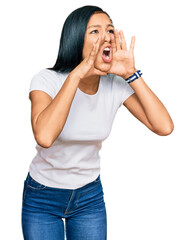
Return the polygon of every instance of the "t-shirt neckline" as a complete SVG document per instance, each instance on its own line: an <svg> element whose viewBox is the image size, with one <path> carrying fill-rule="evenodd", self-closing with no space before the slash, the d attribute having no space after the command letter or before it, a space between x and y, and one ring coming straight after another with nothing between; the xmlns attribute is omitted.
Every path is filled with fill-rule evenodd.
<svg viewBox="0 0 195 240"><path fill-rule="evenodd" d="M88 94L84 92L78 88L77 89L78 91L84 95L92 97L97 96L100 91L101 86L102 84L101 85L101 80L102 76L100 74L100 78L97 92L94 94Z"/></svg>

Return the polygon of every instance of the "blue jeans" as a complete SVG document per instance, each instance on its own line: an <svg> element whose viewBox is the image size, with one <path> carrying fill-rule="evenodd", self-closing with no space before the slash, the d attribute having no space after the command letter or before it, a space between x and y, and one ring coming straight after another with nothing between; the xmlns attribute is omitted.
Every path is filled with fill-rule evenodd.
<svg viewBox="0 0 195 240"><path fill-rule="evenodd" d="M106 209L103 194L104 196L100 175L92 182L78 189L66 189L54 188L43 185L34 180L28 172L24 185L22 201L22 229L24 240L65 240L65 234L67 240L107 240L107 222ZM64 224L63 217L65 220L65 226Z"/></svg>

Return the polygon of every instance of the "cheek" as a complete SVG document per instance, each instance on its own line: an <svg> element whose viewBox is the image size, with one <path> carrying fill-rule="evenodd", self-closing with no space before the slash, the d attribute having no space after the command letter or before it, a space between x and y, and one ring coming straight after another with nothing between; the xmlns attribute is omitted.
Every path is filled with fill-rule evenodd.
<svg viewBox="0 0 195 240"><path fill-rule="evenodd" d="M87 44L84 44L83 51L82 50L83 59L87 57L89 53L89 47L88 49Z"/></svg>
<svg viewBox="0 0 195 240"><path fill-rule="evenodd" d="M83 48L82 54L82 58L83 60L86 56L86 52L85 48Z"/></svg>
<svg viewBox="0 0 195 240"><path fill-rule="evenodd" d="M93 47L93 45L96 41L97 40L93 37L92 39L86 39L84 43L83 50L82 54L83 52L83 58L86 58L90 53Z"/></svg>

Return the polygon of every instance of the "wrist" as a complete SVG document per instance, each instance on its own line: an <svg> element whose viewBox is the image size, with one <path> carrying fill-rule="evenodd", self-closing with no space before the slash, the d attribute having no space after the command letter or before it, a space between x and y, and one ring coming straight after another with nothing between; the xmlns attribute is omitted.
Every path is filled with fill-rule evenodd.
<svg viewBox="0 0 195 240"><path fill-rule="evenodd" d="M140 75L144 74L140 71L142 70L137 70L136 72L125 79L125 81L129 84L134 81L140 77L142 76Z"/></svg>
<svg viewBox="0 0 195 240"><path fill-rule="evenodd" d="M74 81L78 84L80 82L81 78L81 76L77 71L73 70L73 71L69 73L69 77L72 79L74 79Z"/></svg>
<svg viewBox="0 0 195 240"><path fill-rule="evenodd" d="M129 70L125 73L125 75L121 76L125 79L126 79L135 73L137 70L138 69L134 68Z"/></svg>

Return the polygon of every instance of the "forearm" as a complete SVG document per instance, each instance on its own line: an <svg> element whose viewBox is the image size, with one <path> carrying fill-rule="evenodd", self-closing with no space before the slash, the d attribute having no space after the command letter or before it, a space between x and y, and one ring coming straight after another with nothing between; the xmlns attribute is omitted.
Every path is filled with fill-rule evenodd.
<svg viewBox="0 0 195 240"><path fill-rule="evenodd" d="M79 80L75 75L70 73L63 85L58 93L49 105L42 111L37 119L36 124L36 139L45 146L50 147L62 130L66 122L70 109L72 102L76 92L79 81Z"/></svg>
<svg viewBox="0 0 195 240"><path fill-rule="evenodd" d="M140 101L142 105L147 118L154 130L158 133L164 133L171 132L173 128L173 122L168 112L162 103L159 99L146 84L142 77L139 77L139 78L129 84L135 92Z"/></svg>

